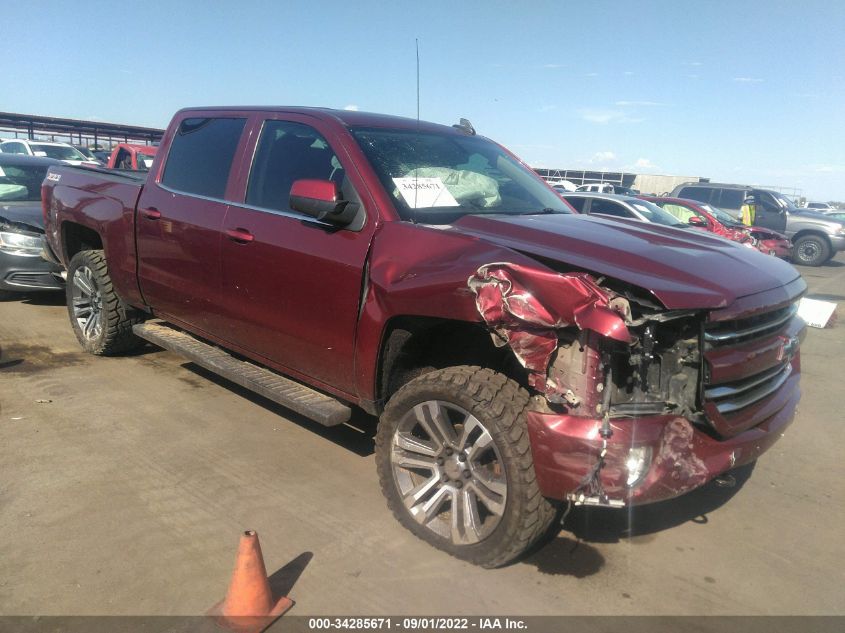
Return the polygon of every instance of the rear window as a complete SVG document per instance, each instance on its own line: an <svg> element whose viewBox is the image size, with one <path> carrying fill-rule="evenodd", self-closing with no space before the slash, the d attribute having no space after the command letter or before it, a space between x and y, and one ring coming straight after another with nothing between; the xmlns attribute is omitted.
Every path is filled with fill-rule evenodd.
<svg viewBox="0 0 845 633"><path fill-rule="evenodd" d="M245 123L245 118L192 118L183 120L171 144L161 184L176 191L218 199L223 199L235 151L239 142Z"/></svg>
<svg viewBox="0 0 845 633"><path fill-rule="evenodd" d="M714 191L710 188L702 187L684 187L679 191L678 197L691 199L703 202L710 202L711 192Z"/></svg>

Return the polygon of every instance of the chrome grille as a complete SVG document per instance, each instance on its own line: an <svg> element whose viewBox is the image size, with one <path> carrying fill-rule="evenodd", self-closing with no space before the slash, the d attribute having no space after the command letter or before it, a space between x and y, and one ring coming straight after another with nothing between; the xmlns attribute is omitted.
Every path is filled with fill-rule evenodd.
<svg viewBox="0 0 845 633"><path fill-rule="evenodd" d="M749 406L767 397L779 389L792 373L792 363L788 361L783 365L777 366L755 375L742 380L718 385L705 388L705 398L715 404L719 414L729 414Z"/></svg>
<svg viewBox="0 0 845 633"><path fill-rule="evenodd" d="M705 325L704 338L705 344L711 346L718 346L741 343L750 340L772 333L785 324L797 314L798 308L797 302L785 307L759 315L736 320Z"/></svg>

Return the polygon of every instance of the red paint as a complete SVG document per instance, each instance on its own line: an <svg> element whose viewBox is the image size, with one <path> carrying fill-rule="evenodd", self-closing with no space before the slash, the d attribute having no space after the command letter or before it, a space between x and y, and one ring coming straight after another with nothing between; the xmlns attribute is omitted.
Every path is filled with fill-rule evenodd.
<svg viewBox="0 0 845 633"><path fill-rule="evenodd" d="M550 359L558 344L557 330L574 325L626 343L632 342L622 317L608 307L608 295L585 273L562 274L540 270L534 265L530 267L506 263L482 265L467 282L476 297L476 307L484 320L514 351L521 364L530 371L529 384L539 392L545 393L547 388L546 374Z"/></svg>
<svg viewBox="0 0 845 633"><path fill-rule="evenodd" d="M125 168L118 164L118 157L122 151L124 156L128 154L131 162L129 167L133 170L143 169L139 163L139 157L154 157L159 149L155 146L134 144L120 143L113 149L106 166L111 169L118 168Z"/></svg>
<svg viewBox="0 0 845 633"><path fill-rule="evenodd" d="M466 216L449 226L434 227L400 221L388 194L348 130L349 125L388 126L464 134L449 127L365 113L303 108L229 108L180 110L167 129L145 184L122 175L64 167L53 168L44 189L47 237L53 251L67 264L66 236L72 222L100 235L115 289L125 301L254 360L350 402L365 405L378 399L377 380L385 334L396 317L421 317L486 325L497 331L530 370L535 391L546 390L544 377L560 328L571 326L590 331L588 349L604 336L628 343L632 334L609 304L600 277L630 284L663 308L707 311L708 321L726 321L789 304L807 288L792 266L700 232L578 215ZM727 439L715 440L681 418L661 417L615 420L610 456L618 461L603 471L607 489L620 493L618 452L634 441L652 446L656 461L648 480L628 496L633 503L654 500L683 492L728 468L734 450L744 459L767 448L793 415L800 364L796 356L790 381L776 394L729 420L713 415L713 424ZM367 215L359 231L328 227L300 214L256 209L245 203L250 167L262 125L270 118L311 125L330 143ZM217 115L247 119L222 200L211 200L166 190L160 183L172 139L183 119ZM528 423L538 476L545 494L559 499L579 481L597 455L597 419L532 412ZM750 345L705 352L704 360L713 376L726 380L744 378L774 364L779 348L774 337ZM324 181L297 181L294 194L329 201L338 194ZM594 411L599 357L588 355L584 375L588 390L581 411ZM680 456L682 473L674 479L668 456Z"/></svg>
<svg viewBox="0 0 845 633"><path fill-rule="evenodd" d="M670 499L700 486L732 468L751 462L769 449L792 422L800 395L797 372L795 378L781 389L777 402L757 425L728 439L718 440L681 417L657 416L613 420L605 467L601 472L602 484L609 497L634 505ZM574 491L595 463L602 444L599 432L602 422L598 419L530 411L527 415L529 433L538 483L544 496L555 499L565 499L567 493ZM652 463L643 481L634 488L627 488L625 463L628 449L647 445L652 450Z"/></svg>
<svg viewBox="0 0 845 633"><path fill-rule="evenodd" d="M290 196L294 197L311 198L323 201L337 201L338 197L337 185L331 181L307 179L302 179L294 182L291 187Z"/></svg>

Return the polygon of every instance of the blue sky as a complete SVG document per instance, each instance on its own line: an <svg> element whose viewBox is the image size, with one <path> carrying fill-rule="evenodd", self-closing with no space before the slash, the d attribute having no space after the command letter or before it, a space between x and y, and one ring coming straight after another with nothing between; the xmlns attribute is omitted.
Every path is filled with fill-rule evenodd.
<svg viewBox="0 0 845 633"><path fill-rule="evenodd" d="M810 199L845 200L845 2L793 2L656 2L483 2L257 1L180 0L132 2L0 1L0 49L4 63L0 110L164 127L175 109L193 105L274 104L344 107L411 116L416 114L415 37L421 44L421 118L445 124L468 117L480 133L504 143L534 167L612 169L709 177L718 180L801 188Z"/></svg>

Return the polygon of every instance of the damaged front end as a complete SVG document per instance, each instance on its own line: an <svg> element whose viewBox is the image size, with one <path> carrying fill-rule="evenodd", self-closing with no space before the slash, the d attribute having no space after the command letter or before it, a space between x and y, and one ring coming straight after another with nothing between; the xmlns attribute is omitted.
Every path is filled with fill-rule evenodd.
<svg viewBox="0 0 845 633"><path fill-rule="evenodd" d="M702 356L702 333L708 314L701 310L667 310L647 292L617 280L598 278L583 272L554 272L505 263L483 265L468 281L480 313L498 346L508 345L528 372L530 387L536 391L527 419L538 482L545 496L581 504L616 506L660 500L688 492L738 464L739 453L749 462L777 437L746 436L727 439L718 437L708 421L702 399L705 362ZM784 414L767 421L775 431L789 423ZM749 452L746 442L766 445ZM769 431L765 424L755 431Z"/></svg>

